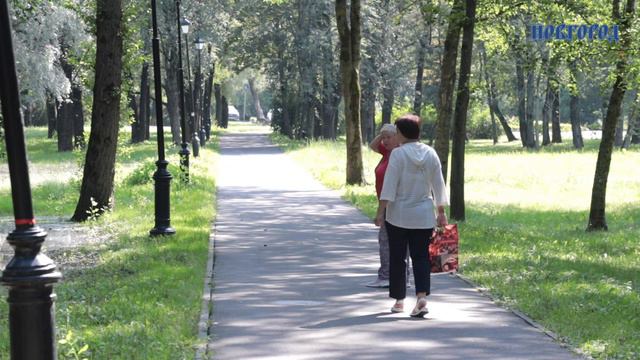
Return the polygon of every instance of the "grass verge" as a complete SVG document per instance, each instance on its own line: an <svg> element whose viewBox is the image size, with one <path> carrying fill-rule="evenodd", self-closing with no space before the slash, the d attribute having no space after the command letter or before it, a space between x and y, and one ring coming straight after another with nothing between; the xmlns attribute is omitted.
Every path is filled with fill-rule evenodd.
<svg viewBox="0 0 640 360"><path fill-rule="evenodd" d="M610 231L587 233L586 228L591 190L597 154L597 141L588 141L582 151L571 150L570 144L561 144L535 151L528 151L515 144L501 144L495 147L488 142L474 140L467 146L466 167L466 185L467 221L460 224L461 238L460 271L480 286L489 290L493 298L502 305L520 310L579 350L597 359L640 359L640 201L640 148L624 152L615 151L609 176L607 215ZM273 134L271 138L328 187L344 190L343 195L372 219L377 205L374 188L373 170L380 156L367 149L363 150L364 171L368 184L361 186L344 186L346 157L344 141L313 141L309 144Z"/></svg>
<svg viewBox="0 0 640 360"><path fill-rule="evenodd" d="M168 149L169 170L174 178L171 184L171 221L178 234L171 237L152 238L147 235L154 223L153 181L151 177L155 167L155 141L130 146L123 138L118 153L119 174L115 192L115 209L99 219L86 224L88 230L103 235L106 231L112 234L113 241L97 246L78 248L64 255L78 258L70 266L61 269L65 279L54 287L57 294L56 315L59 359L192 359L195 353L194 347L198 341L198 323L201 304L202 286L208 254L208 240L211 222L215 215L215 189L214 164L217 158L216 143L209 143L197 159L191 158L191 184L185 186L179 182L177 148ZM33 191L37 215L45 214L70 216L77 200L77 180L59 185L55 193L49 192L50 183L36 186ZM0 192L0 215L11 216L11 202L8 190ZM6 288L0 290L0 323L7 329ZM8 358L9 348L8 331L0 331L0 358ZM77 161L73 156L65 155L58 158L47 154L49 163ZM28 130L28 136L37 138L39 133ZM53 202L46 209L41 205L48 201ZM55 152L55 147L42 152ZM64 261L53 256L57 263ZM32 158L39 158L35 150ZM212 140L218 137L214 132Z"/></svg>

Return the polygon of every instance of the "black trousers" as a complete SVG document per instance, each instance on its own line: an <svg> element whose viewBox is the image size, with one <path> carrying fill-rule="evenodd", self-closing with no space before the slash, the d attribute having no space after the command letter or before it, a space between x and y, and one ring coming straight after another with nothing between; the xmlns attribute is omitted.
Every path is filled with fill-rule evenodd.
<svg viewBox="0 0 640 360"><path fill-rule="evenodd" d="M389 238L390 262L390 266L389 273L390 277L389 296L397 300L406 298L406 252L408 247L413 264L414 280L416 293L425 292L428 296L430 293L430 272L431 266L428 254L428 246L431 240L433 229L408 229L395 226L385 221L385 223Z"/></svg>

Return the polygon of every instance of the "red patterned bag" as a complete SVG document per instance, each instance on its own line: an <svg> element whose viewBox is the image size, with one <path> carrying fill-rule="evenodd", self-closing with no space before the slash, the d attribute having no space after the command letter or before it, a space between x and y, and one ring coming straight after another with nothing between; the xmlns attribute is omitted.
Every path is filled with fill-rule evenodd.
<svg viewBox="0 0 640 360"><path fill-rule="evenodd" d="M457 226L456 224L449 224L441 228L435 228L433 235L432 240L429 246L429 254L431 265L431 272L434 273L456 271L458 268L458 259L459 237Z"/></svg>

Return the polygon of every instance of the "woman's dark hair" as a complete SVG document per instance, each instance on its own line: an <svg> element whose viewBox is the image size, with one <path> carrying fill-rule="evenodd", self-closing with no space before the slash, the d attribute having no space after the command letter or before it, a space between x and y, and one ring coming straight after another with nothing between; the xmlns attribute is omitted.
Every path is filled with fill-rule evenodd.
<svg viewBox="0 0 640 360"><path fill-rule="evenodd" d="M420 135L421 120L419 116L411 114L406 114L399 117L395 122L397 129L404 137L408 139L413 140L419 139Z"/></svg>

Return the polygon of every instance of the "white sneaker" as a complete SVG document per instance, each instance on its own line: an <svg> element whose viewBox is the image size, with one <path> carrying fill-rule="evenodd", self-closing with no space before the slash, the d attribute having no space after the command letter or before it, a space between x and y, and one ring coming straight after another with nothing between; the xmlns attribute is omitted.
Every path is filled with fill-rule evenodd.
<svg viewBox="0 0 640 360"><path fill-rule="evenodd" d="M421 297L419 298L418 298L415 306L410 315L412 317L417 317L422 318L429 312L427 306L427 302L426 297Z"/></svg>
<svg viewBox="0 0 640 360"><path fill-rule="evenodd" d="M388 288L389 286L389 282L388 280L376 279L376 280L369 283L365 284L365 286L373 288Z"/></svg>

